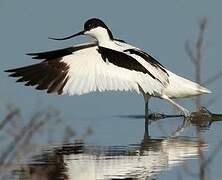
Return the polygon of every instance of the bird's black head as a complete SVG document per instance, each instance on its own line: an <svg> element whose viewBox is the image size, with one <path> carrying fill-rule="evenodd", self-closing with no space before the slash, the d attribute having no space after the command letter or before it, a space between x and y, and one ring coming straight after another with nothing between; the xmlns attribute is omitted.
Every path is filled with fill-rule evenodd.
<svg viewBox="0 0 222 180"><path fill-rule="evenodd" d="M87 20L84 25L84 31L87 32L88 32L98 27L101 27L107 30L107 32L109 35L110 39L113 39L113 37L112 33L103 21L97 18L92 18L88 20Z"/></svg>
<svg viewBox="0 0 222 180"><path fill-rule="evenodd" d="M84 30L87 31L88 31L94 28L98 27L102 27L106 29L108 29L108 28L103 21L97 18L92 18L88 20L87 20L84 25Z"/></svg>

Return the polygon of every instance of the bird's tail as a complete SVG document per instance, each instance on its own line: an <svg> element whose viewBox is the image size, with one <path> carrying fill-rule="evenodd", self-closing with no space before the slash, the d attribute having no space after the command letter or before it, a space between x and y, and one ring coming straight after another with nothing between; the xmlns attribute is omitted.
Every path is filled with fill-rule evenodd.
<svg viewBox="0 0 222 180"><path fill-rule="evenodd" d="M196 83L184 78L173 73L169 71L168 70L169 78L169 84L164 91L163 94L171 98L183 98L195 96L204 94L208 94L212 92L211 91L204 87Z"/></svg>

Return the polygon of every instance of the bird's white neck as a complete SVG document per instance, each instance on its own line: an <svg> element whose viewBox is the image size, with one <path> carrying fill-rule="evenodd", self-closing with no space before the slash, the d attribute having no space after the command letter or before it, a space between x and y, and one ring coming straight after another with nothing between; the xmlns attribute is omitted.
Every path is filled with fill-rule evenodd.
<svg viewBox="0 0 222 180"><path fill-rule="evenodd" d="M104 46L104 47L108 46L113 42L111 38L109 33L108 33L107 29L101 27L97 27L97 28L92 29L86 33L88 35L94 38L98 41L99 46Z"/></svg>

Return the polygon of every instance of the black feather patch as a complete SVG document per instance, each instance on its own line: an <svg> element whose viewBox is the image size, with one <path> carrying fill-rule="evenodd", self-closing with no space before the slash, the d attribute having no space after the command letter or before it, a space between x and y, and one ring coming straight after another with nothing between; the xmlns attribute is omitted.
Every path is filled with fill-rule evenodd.
<svg viewBox="0 0 222 180"><path fill-rule="evenodd" d="M67 82L68 78L67 74L69 69L69 67L66 63L62 62L61 63L62 58L55 58L57 59L50 60L46 60L40 63L24 67L13 69L12 69L4 71L10 73L9 76L14 77L21 77L16 81L19 82L26 82L25 85L28 86L36 86L36 89L41 90L43 90L48 89L47 93L56 92L61 95L63 91L63 88Z"/></svg>
<svg viewBox="0 0 222 180"><path fill-rule="evenodd" d="M90 44L85 44L77 46L71 47L66 48L57 50L44 52L36 53L30 53L26 54L29 55L33 56L33 59L48 60L52 60L57 58L61 58L67 55L69 55L75 52L83 49L88 48L95 46L96 46L96 43L88 43Z"/></svg>
<svg viewBox="0 0 222 180"><path fill-rule="evenodd" d="M149 72L146 68L135 59L132 57L127 55L127 54L117 51L107 48L103 47L99 47L98 51L101 55L104 61L106 62L108 59L108 62L112 63L117 66L131 70L133 70L144 73L145 74L149 74L153 79L157 79L154 75Z"/></svg>
<svg viewBox="0 0 222 180"><path fill-rule="evenodd" d="M134 54L139 56L152 65L158 68L159 68L169 76L165 69L164 70L164 66L158 62L158 61L148 54L140 50L136 49L128 49L123 52L129 52L130 54Z"/></svg>

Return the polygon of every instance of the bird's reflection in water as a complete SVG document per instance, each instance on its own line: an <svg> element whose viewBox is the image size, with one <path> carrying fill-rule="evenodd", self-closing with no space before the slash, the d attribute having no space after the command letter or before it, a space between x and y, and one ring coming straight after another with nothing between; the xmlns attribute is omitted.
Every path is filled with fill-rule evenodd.
<svg viewBox="0 0 222 180"><path fill-rule="evenodd" d="M177 165L187 159L191 158L195 158L198 152L198 143L195 139L187 138L169 138L153 139L149 137L148 132L144 132L144 137L141 142L132 144L128 146L105 146L87 145L82 142L51 147L46 151L40 155L33 158L32 163L22 166L19 171L17 169L16 173L21 179L44 180L68 179L75 180L112 179L154 179L161 171L168 170L172 167ZM200 148L205 148L207 144L202 144Z"/></svg>
<svg viewBox="0 0 222 180"><path fill-rule="evenodd" d="M149 136L148 129L148 124L145 124L145 129L144 136L140 142L134 142L130 145L126 146L102 146L86 144L83 142L78 142L71 144L65 144L49 147L41 154L32 158L31 163L23 164L14 173L21 179L44 180L69 179L73 180L114 179L155 179L155 177L163 171L168 170L174 166L178 166L179 164L187 159L194 158L198 155L199 148L206 148L207 144L200 144L195 138L183 137L175 137L185 128L188 122L200 128L209 128L212 122L219 121L222 119L222 114L214 114L202 107L199 112L193 112L189 118L188 121L185 119L183 124L168 137L164 138L154 139ZM160 119L166 118L175 117L161 114L157 114L158 119L153 118L150 122L154 122ZM144 118L141 116L135 116L135 115L130 118Z"/></svg>

